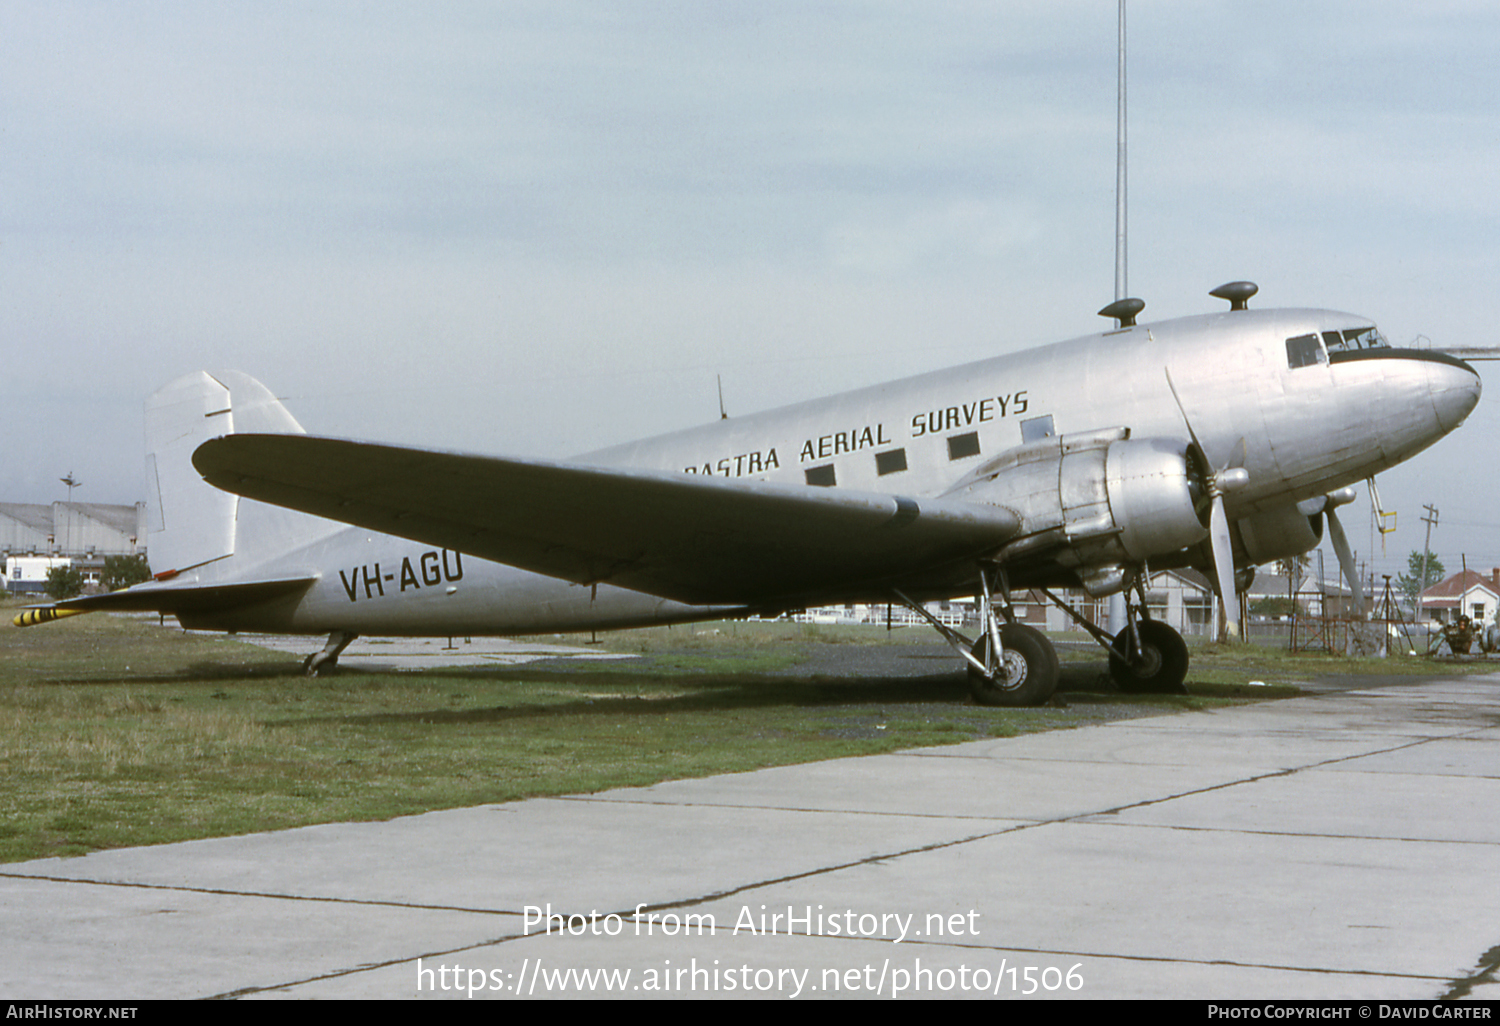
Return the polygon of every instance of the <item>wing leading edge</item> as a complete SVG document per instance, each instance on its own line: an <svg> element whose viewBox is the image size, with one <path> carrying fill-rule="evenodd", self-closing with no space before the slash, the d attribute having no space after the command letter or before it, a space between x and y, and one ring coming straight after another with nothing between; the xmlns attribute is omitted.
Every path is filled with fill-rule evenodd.
<svg viewBox="0 0 1500 1026"><path fill-rule="evenodd" d="M772 605L886 586L974 558L1002 544L1020 528L1016 515L999 506L851 491L446 453L307 436L234 434L205 442L194 454L193 464L208 482L228 492L584 584L605 582L692 604Z"/></svg>

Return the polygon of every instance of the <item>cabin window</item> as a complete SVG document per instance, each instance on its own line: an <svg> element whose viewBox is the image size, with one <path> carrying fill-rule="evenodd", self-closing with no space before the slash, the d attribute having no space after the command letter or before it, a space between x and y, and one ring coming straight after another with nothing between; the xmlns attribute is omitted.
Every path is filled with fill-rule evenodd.
<svg viewBox="0 0 1500 1026"><path fill-rule="evenodd" d="M1036 442L1055 435L1053 420L1051 415L1044 416L1022 421L1020 425L1022 433L1023 442Z"/></svg>
<svg viewBox="0 0 1500 1026"><path fill-rule="evenodd" d="M947 442L950 461L953 461L978 455L982 452L977 431L963 434L949 437Z"/></svg>
<svg viewBox="0 0 1500 1026"><path fill-rule="evenodd" d="M835 465L828 464L816 467L808 468L805 472L805 478L808 485L824 487L832 487L836 485Z"/></svg>
<svg viewBox="0 0 1500 1026"><path fill-rule="evenodd" d="M902 472L908 469L905 447L875 454L875 462L878 475L883 476L894 473Z"/></svg>
<svg viewBox="0 0 1500 1026"><path fill-rule="evenodd" d="M1309 334L1287 339L1286 345L1289 368L1294 369L1323 363L1326 359L1317 334Z"/></svg>

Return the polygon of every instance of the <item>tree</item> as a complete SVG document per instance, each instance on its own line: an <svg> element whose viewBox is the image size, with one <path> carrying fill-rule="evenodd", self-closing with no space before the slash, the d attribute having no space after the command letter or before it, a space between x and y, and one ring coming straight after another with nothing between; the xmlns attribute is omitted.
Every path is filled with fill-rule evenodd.
<svg viewBox="0 0 1500 1026"><path fill-rule="evenodd" d="M1308 554L1304 553L1275 561L1275 573L1287 578L1293 589L1306 577L1311 562L1311 558Z"/></svg>
<svg viewBox="0 0 1500 1026"><path fill-rule="evenodd" d="M1396 582L1400 591L1405 597L1408 605L1414 607L1419 593L1434 584L1443 580L1446 575L1442 562L1429 550L1426 554L1427 559L1426 578L1422 579L1423 567L1423 553L1413 549L1408 558L1409 573L1399 575Z"/></svg>
<svg viewBox="0 0 1500 1026"><path fill-rule="evenodd" d="M1287 617L1301 612L1300 606L1293 600L1284 596L1268 596L1257 600L1250 605L1250 612L1255 615L1276 618Z"/></svg>
<svg viewBox="0 0 1500 1026"><path fill-rule="evenodd" d="M104 569L101 578L101 583L107 591L113 591L149 580L151 575L146 559L140 555L114 555L105 557Z"/></svg>
<svg viewBox="0 0 1500 1026"><path fill-rule="evenodd" d="M72 565L54 566L46 571L46 593L55 600L62 600L78 595L83 588L84 580L82 571Z"/></svg>

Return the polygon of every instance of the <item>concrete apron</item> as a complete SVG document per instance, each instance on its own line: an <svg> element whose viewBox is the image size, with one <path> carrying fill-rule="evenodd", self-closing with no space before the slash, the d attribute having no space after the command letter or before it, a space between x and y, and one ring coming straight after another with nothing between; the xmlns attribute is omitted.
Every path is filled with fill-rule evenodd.
<svg viewBox="0 0 1500 1026"><path fill-rule="evenodd" d="M1500 816L1500 675L1323 694L1316 697L567 797L0 866L0 991L14 998L340 997L657 996L910 996L1082 998L1500 998Z"/></svg>

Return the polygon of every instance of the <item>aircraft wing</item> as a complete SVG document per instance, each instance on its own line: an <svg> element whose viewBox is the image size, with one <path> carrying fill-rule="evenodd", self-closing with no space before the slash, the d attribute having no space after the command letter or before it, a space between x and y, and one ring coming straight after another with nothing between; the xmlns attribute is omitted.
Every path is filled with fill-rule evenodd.
<svg viewBox="0 0 1500 1026"><path fill-rule="evenodd" d="M587 585L605 582L692 604L771 605L890 584L987 553L1017 532L1020 522L1009 510L987 504L713 478L704 476L454 454L299 435L233 434L208 441L196 450L192 463L210 484L240 495Z"/></svg>

